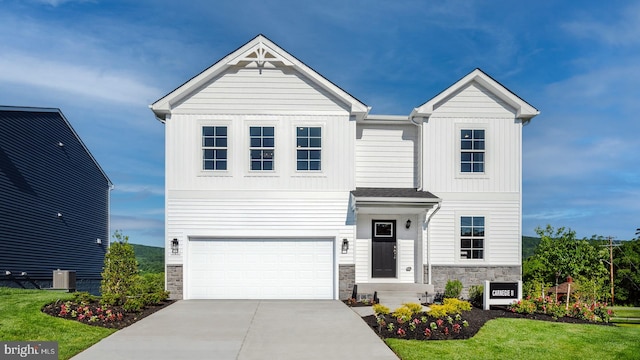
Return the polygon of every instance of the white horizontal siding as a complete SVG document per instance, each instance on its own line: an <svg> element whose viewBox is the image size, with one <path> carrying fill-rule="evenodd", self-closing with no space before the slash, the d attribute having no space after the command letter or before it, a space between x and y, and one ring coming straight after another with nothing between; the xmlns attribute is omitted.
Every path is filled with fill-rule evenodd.
<svg viewBox="0 0 640 360"><path fill-rule="evenodd" d="M452 265L479 264L459 259L457 248L458 235L456 231L460 216L485 216L486 223L485 232L485 260L481 265L521 265L521 212L520 203L517 198L509 201L505 200L495 201L488 196L484 201L443 200L441 209L432 219L429 225L430 236L431 260L433 265Z"/></svg>
<svg viewBox="0 0 640 360"><path fill-rule="evenodd" d="M475 82L473 82L434 106L434 114L438 114L438 116L469 116L476 117L480 116L485 117L515 117L516 111L510 106L480 85Z"/></svg>
<svg viewBox="0 0 640 360"><path fill-rule="evenodd" d="M337 100L327 92L297 72L287 68L233 68L213 80L208 85L179 104L172 110L173 114L186 114L209 113L227 114L266 113L285 113L293 111L348 112L349 108Z"/></svg>
<svg viewBox="0 0 640 360"><path fill-rule="evenodd" d="M416 187L417 179L417 131L415 126L367 125L358 124L356 146L356 186L361 187L402 187L407 188Z"/></svg>
<svg viewBox="0 0 640 360"><path fill-rule="evenodd" d="M167 213L166 218L167 240L168 245L174 237L183 242L190 238L224 237L235 238L299 238L320 237L335 238L340 245L344 238L353 243L353 225L347 225L349 193L323 193L319 196L304 196L304 193L271 193L271 196L262 196L260 191L217 192L213 191L189 192L169 191L166 203ZM353 253L340 256L339 261L353 264ZM182 263L182 255L174 255L167 259L167 263Z"/></svg>

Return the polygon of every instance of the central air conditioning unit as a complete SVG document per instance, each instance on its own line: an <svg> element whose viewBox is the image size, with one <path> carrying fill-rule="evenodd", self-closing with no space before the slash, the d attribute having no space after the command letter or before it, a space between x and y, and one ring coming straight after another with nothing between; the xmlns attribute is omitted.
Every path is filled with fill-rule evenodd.
<svg viewBox="0 0 640 360"><path fill-rule="evenodd" d="M62 270L58 269L53 271L53 282L52 289L71 290L76 290L76 271L72 270Z"/></svg>

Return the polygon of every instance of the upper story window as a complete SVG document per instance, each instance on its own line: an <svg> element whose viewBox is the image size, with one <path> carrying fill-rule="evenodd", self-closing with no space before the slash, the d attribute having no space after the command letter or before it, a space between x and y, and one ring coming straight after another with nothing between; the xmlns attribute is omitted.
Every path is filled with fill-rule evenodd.
<svg viewBox="0 0 640 360"><path fill-rule="evenodd" d="M482 216L462 216L460 222L460 255L461 259L484 259L485 222L485 218Z"/></svg>
<svg viewBox="0 0 640 360"><path fill-rule="evenodd" d="M460 138L461 144L461 173L485 173L485 130L479 129L462 129Z"/></svg>
<svg viewBox="0 0 640 360"><path fill-rule="evenodd" d="M274 170L274 157L275 147L274 126L250 126L250 170L255 171L270 171Z"/></svg>
<svg viewBox="0 0 640 360"><path fill-rule="evenodd" d="M321 148L322 142L321 131L321 127L297 127L297 134L296 144L297 148L297 170L302 171L321 171Z"/></svg>
<svg viewBox="0 0 640 360"><path fill-rule="evenodd" d="M202 170L227 170L227 149L227 126L202 126L202 155L203 161Z"/></svg>

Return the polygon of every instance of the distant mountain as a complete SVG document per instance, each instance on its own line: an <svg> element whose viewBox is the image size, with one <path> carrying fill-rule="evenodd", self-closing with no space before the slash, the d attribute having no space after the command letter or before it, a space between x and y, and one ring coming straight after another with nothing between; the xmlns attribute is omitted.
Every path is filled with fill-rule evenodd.
<svg viewBox="0 0 640 360"><path fill-rule="evenodd" d="M164 248L144 245L134 244L130 244L133 246L137 262L138 262L138 268L141 273L155 273L164 272Z"/></svg>
<svg viewBox="0 0 640 360"><path fill-rule="evenodd" d="M522 260L524 260L533 255L535 251L541 240L540 238L535 237L523 236L522 239Z"/></svg>

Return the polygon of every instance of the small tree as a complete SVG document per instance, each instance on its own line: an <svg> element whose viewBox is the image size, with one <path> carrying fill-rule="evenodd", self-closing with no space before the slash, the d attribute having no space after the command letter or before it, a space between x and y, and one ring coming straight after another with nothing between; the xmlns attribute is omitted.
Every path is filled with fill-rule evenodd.
<svg viewBox="0 0 640 360"><path fill-rule="evenodd" d="M124 235L117 229L112 237L116 240L112 242L105 257L102 275L101 288L102 297L101 302L104 305L123 305L127 300L127 295L135 282L138 271L133 246L128 243L128 236Z"/></svg>

